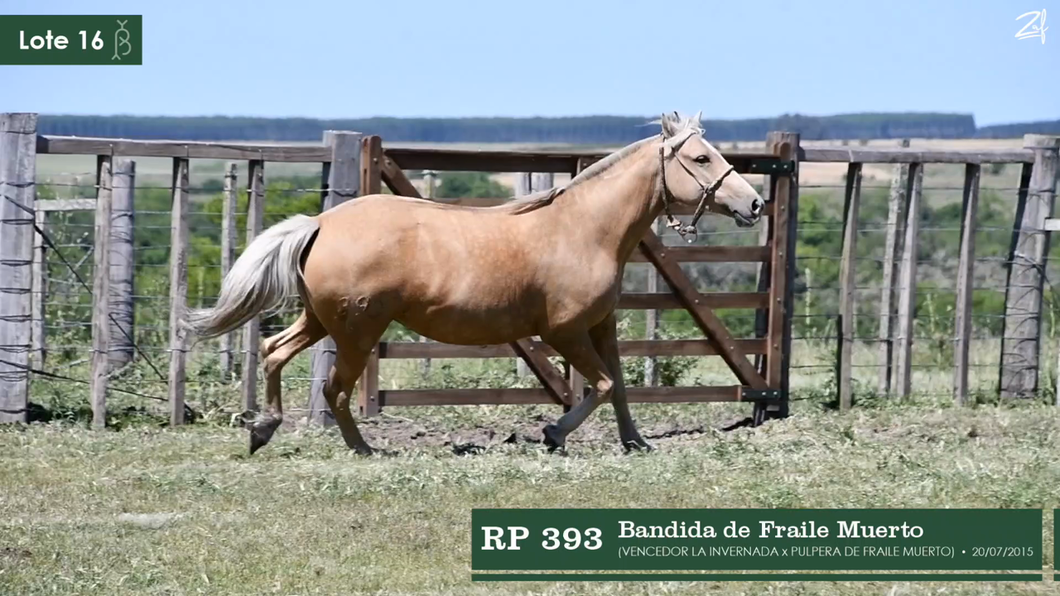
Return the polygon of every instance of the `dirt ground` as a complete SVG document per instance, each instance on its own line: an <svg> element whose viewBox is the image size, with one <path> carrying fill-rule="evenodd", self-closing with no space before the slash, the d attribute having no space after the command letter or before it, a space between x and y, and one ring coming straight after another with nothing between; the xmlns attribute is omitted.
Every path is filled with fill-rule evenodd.
<svg viewBox="0 0 1060 596"><path fill-rule="evenodd" d="M430 419L417 420L386 414L358 421L360 429L373 444L389 450L400 450L445 447L459 455L483 453L503 445L542 445L542 428L555 420L559 413L558 407L551 413L539 412L530 414L524 419L507 419L496 425L477 424L464 427L435 423ZM745 419L734 414L729 421L714 428L705 423L684 423L662 420L651 420L639 426L642 436L650 443L662 444L691 439L735 424ZM595 417L590 419L569 438L572 443L591 443L597 445L619 445L619 438L616 425L610 420L606 422ZM292 422L289 428L295 428L299 425Z"/></svg>

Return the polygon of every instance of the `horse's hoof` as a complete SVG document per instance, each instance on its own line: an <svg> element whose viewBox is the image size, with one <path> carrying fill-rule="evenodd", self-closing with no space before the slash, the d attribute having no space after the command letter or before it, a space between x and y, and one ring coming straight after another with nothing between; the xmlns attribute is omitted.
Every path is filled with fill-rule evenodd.
<svg viewBox="0 0 1060 596"><path fill-rule="evenodd" d="M258 450L263 447L269 442L270 438L269 436L264 436L258 429L252 428L250 432L249 441L249 452L251 456Z"/></svg>
<svg viewBox="0 0 1060 596"><path fill-rule="evenodd" d="M558 451L562 454L566 454L565 443L565 438L560 432L559 428L553 424L549 424L544 427L542 431L544 436L544 443L548 448L549 454Z"/></svg>
<svg viewBox="0 0 1060 596"><path fill-rule="evenodd" d="M249 452L251 456L258 450L268 444L280 423L279 421L269 421L264 423L260 422L249 425Z"/></svg>

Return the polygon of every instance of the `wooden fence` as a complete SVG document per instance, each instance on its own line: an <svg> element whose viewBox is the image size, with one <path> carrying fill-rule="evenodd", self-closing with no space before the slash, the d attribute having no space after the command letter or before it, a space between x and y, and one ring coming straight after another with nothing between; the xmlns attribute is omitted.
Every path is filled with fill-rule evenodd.
<svg viewBox="0 0 1060 596"><path fill-rule="evenodd" d="M955 397L962 404L967 392L974 235L967 233L975 220L981 163L1022 163L1023 171L1013 232L1003 351L998 388L1005 397L1037 392L1044 260L1048 245L1057 174L1057 138L1028 136L1025 149L983 152L801 147L797 133L770 133L764 152L732 151L725 154L738 173L766 175L768 203L759 246L666 246L654 232L647 233L632 261L650 263L670 292L624 293L620 309L685 309L704 336L700 339L622 341L619 349L624 356L720 356L734 373L735 383L722 386L629 388L630 402L754 401L754 422L787 415L800 163L838 162L847 164L836 377L839 405L850 408L853 398L851 353L854 342L854 284L863 163L905 164L907 184L892 197L893 221L889 220L879 355L889 391L910 394L918 228L924 163L966 164L958 288ZM43 228L49 211L94 208L96 224L94 253L91 398L94 424L105 425L108 371L131 360L137 349L128 331L132 318L132 271L119 265L130 260L131 203L135 166L127 157L165 157L173 161L169 301L172 306L186 302L190 159L244 161L248 172L246 234L248 243L263 228L266 162L322 163L321 208L389 188L395 195L420 196L405 170L515 172L574 174L605 155L595 151L512 151L433 149L386 146L379 137L339 131L326 132L320 145L173 142L39 136L34 114L0 115L0 226L0 421L26 420L31 373L42 369L46 350L41 303L45 290L40 256L47 240L33 230ZM358 403L362 414L370 417L384 407L455 404L556 404L567 408L587 394L577 371L556 369L547 358L557 355L547 346L530 337L504 346L457 346L431 342L381 342L371 356L359 387ZM380 388L380 359L499 358L520 357L541 388L412 390ZM97 155L97 199L78 202L37 201L34 187L36 155ZM699 293L680 263L758 263L758 291ZM241 351L230 337L221 338L221 370L230 372L242 350L242 407L256 410L259 320L243 329ZM167 399L173 425L185 422L185 371L188 340L176 319L179 308L170 308ZM234 260L237 195L234 165L225 172L221 272L226 273ZM310 390L309 419L327 422L321 382L334 359L334 345L325 340L312 350L313 385ZM755 314L755 337L735 339L714 309L747 309ZM502 199L458 199L460 205L492 205Z"/></svg>

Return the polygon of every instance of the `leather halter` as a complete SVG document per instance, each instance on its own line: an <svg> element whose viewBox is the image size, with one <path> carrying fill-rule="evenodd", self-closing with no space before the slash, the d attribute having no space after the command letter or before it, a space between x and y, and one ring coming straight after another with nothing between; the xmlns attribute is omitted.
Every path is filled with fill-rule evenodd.
<svg viewBox="0 0 1060 596"><path fill-rule="evenodd" d="M706 209L707 201L713 197L720 188L726 177L734 171L734 166L730 166L725 172L708 186L703 184L699 180L678 156L675 150L673 156L686 172L700 187L700 197L691 221L687 226L682 226L680 221L673 216L670 210L670 205L673 197L666 183L666 160L665 156L666 144L664 143L660 148L660 164L663 208L667 219L667 226L677 231L682 238L689 234L694 236L687 242L693 242L698 235L696 225Z"/></svg>

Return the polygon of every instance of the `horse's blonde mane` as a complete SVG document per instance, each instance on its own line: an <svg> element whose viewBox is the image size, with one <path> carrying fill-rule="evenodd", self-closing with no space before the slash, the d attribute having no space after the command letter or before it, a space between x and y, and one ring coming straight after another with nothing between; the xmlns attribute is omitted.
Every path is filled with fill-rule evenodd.
<svg viewBox="0 0 1060 596"><path fill-rule="evenodd" d="M642 139L615 151L581 171L565 185L519 197L490 209L502 210L515 215L531 212L551 204L561 194L598 176L646 145L661 138L670 138L690 129L694 129L701 135L699 114L691 117L683 117L674 111L673 115L663 115L661 119L652 122L649 124L662 124L664 133Z"/></svg>
<svg viewBox="0 0 1060 596"><path fill-rule="evenodd" d="M559 196L568 190L581 184L599 175L613 166L651 141L655 140L658 135L637 141L610 154L581 171L565 185L519 197L493 208L504 210L515 215L534 211L550 204Z"/></svg>

